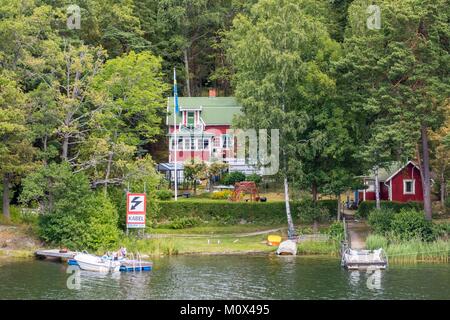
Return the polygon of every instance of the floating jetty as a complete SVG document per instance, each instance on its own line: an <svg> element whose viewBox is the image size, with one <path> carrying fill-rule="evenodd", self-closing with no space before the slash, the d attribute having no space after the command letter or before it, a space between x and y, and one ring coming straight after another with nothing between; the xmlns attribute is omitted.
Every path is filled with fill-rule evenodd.
<svg viewBox="0 0 450 320"><path fill-rule="evenodd" d="M388 264L387 257L383 249L373 250L354 250L347 248L343 253L341 261L342 266L349 270L372 269L386 269Z"/></svg>
<svg viewBox="0 0 450 320"><path fill-rule="evenodd" d="M349 270L358 270L362 269L365 270L369 269L374 270L383 270L387 268L388 264L388 258L386 252L381 248L376 250L352 249L351 246L351 238L350 241L350 246L349 246L347 225L345 216L343 220L344 226L344 240L341 245L341 266Z"/></svg>
<svg viewBox="0 0 450 320"><path fill-rule="evenodd" d="M51 249L47 250L39 250L35 251L35 256L38 258L43 259L64 260L72 259L76 254L76 252L64 250L56 249Z"/></svg>

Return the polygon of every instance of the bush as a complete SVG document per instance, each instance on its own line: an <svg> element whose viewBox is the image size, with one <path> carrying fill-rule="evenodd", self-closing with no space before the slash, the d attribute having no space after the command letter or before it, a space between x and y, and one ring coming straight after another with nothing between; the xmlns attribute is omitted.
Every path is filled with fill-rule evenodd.
<svg viewBox="0 0 450 320"><path fill-rule="evenodd" d="M327 233L332 240L340 242L340 241L344 240L344 226L342 222L336 221L328 228Z"/></svg>
<svg viewBox="0 0 450 320"><path fill-rule="evenodd" d="M225 185L233 185L233 186L238 182L244 181L246 180L246 176L244 173L240 172L234 172L226 174L223 176L221 183Z"/></svg>
<svg viewBox="0 0 450 320"><path fill-rule="evenodd" d="M119 232L117 225L117 211L108 198L100 194L93 193L90 197L84 198L82 203L74 204L82 207L83 214L81 215L68 211L59 211L41 216L39 223L39 236L45 241L49 243L70 248L76 250L81 250L86 249L93 250L113 248L117 244Z"/></svg>
<svg viewBox="0 0 450 320"><path fill-rule="evenodd" d="M432 241L436 239L436 234L435 234L432 222L425 219L423 212L412 210L403 209L399 213L395 214L392 220L391 225L391 232L397 237L401 240L408 240L417 239L425 241Z"/></svg>
<svg viewBox="0 0 450 320"><path fill-rule="evenodd" d="M286 220L285 203L281 201L275 202L233 202L222 200L197 200L194 198L176 202L174 201L157 201L160 209L156 214L152 215L157 222L162 221L173 220L177 217L197 217L204 221L210 221L222 224L238 224L242 219L250 223L256 223L264 225L279 224L286 224ZM302 218L306 209L310 209L311 205L311 201L301 201L297 202L291 202L293 217L296 221L307 218ZM318 201L316 206L320 208L320 213L324 220L328 220L331 215L327 210L327 205L322 206L321 201ZM332 215L334 218L334 211Z"/></svg>
<svg viewBox="0 0 450 320"><path fill-rule="evenodd" d="M229 199L229 198L232 194L232 192L228 190L225 190L221 191L213 192L210 197L212 199L217 200L221 200L225 199L225 200Z"/></svg>
<svg viewBox="0 0 450 320"><path fill-rule="evenodd" d="M369 217L368 222L374 232L381 235L384 235L391 231L391 224L394 217L395 213L392 209L387 209L385 210L374 210L370 213Z"/></svg>
<svg viewBox="0 0 450 320"><path fill-rule="evenodd" d="M373 235L369 235L366 240L366 248L369 250L375 250L381 248L382 248L385 250L387 249L388 245L388 240L385 236L374 234Z"/></svg>
<svg viewBox="0 0 450 320"><path fill-rule="evenodd" d="M156 193L156 198L159 200L171 200L173 196L173 192L171 190L163 189L161 190L157 190Z"/></svg>
<svg viewBox="0 0 450 320"><path fill-rule="evenodd" d="M155 217L157 221L162 221L173 220L179 217L197 217L204 221L216 222L220 224L236 224L243 220L252 223L256 222L262 224L286 223L285 205L284 202L272 202L268 203L254 202L231 202L224 200L203 200L187 199L182 201L159 201L160 210L159 214Z"/></svg>
<svg viewBox="0 0 450 320"><path fill-rule="evenodd" d="M332 220L336 217L337 207L337 200L320 200L315 203L311 200L307 199L309 200L305 200L294 202L292 207L294 212L302 223L325 222Z"/></svg>
<svg viewBox="0 0 450 320"><path fill-rule="evenodd" d="M202 222L201 218L195 217L177 217L168 223L159 225L158 228L178 229L182 229L186 228L193 227L200 225Z"/></svg>
<svg viewBox="0 0 450 320"><path fill-rule="evenodd" d="M380 201L380 209L387 210L385 209L390 209L397 213L404 209L414 209L417 211L423 210L423 204L419 202L410 201L405 203L401 202L389 201ZM367 218L372 211L376 209L376 201L364 201L359 204L358 211L357 209L356 216L360 218Z"/></svg>
<svg viewBox="0 0 450 320"><path fill-rule="evenodd" d="M255 173L253 173L246 177L246 181L252 181L256 183L257 185L261 183L262 179L263 178L259 175Z"/></svg>

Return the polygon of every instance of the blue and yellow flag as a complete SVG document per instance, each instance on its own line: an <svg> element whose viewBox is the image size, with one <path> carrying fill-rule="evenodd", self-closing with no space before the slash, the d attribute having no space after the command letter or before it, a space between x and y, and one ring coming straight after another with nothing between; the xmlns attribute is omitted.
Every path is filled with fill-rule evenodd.
<svg viewBox="0 0 450 320"><path fill-rule="evenodd" d="M173 90L174 98L174 105L175 113L177 113L179 112L178 97L177 87L176 74L176 70L174 67L174 86Z"/></svg>

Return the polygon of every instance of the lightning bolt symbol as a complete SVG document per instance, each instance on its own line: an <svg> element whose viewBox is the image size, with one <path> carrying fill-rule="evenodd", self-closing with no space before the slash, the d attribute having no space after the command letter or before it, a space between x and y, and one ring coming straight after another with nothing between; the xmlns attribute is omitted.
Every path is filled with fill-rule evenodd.
<svg viewBox="0 0 450 320"><path fill-rule="evenodd" d="M141 197L134 197L131 202L133 204L130 210L134 210L139 204L143 202L144 201L140 201L139 198Z"/></svg>

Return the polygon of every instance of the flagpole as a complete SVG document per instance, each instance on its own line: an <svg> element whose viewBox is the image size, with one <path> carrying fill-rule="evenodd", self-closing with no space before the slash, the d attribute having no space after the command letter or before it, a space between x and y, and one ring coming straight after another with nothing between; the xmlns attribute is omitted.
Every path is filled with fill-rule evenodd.
<svg viewBox="0 0 450 320"><path fill-rule="evenodd" d="M175 166L174 164L175 178L175 185L175 200L176 202L178 197L177 168L177 161L178 143L177 136L176 131L177 133L176 113L176 101L177 97L176 86L176 71L174 67L174 130L175 150L174 158Z"/></svg>

